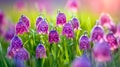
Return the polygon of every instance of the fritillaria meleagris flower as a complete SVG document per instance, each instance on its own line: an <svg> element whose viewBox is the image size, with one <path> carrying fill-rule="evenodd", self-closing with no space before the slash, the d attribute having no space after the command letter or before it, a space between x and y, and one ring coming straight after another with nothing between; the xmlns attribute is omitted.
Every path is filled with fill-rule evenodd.
<svg viewBox="0 0 120 67"><path fill-rule="evenodd" d="M25 22L26 27L29 28L30 26L30 22L28 18L29 17L24 16L26 15L21 15L20 21L21 20L24 24Z"/></svg>
<svg viewBox="0 0 120 67"><path fill-rule="evenodd" d="M110 49L113 50L118 48L117 39L111 31L110 34L109 32L106 36L106 39L110 46Z"/></svg>
<svg viewBox="0 0 120 67"><path fill-rule="evenodd" d="M11 59L12 58L14 58L15 53L20 49L13 48L11 45L7 48L7 57Z"/></svg>
<svg viewBox="0 0 120 67"><path fill-rule="evenodd" d="M112 20L110 16L109 15L109 14L102 13L99 19L100 24L103 26L109 26L111 24Z"/></svg>
<svg viewBox="0 0 120 67"><path fill-rule="evenodd" d="M100 41L102 42L98 42L94 44L93 51L93 56L97 62L107 62L111 60L111 54L110 47L108 43L104 41Z"/></svg>
<svg viewBox="0 0 120 67"><path fill-rule="evenodd" d="M50 44L53 43L58 43L59 41L59 35L57 31L55 30L51 30L49 33L49 40Z"/></svg>
<svg viewBox="0 0 120 67"><path fill-rule="evenodd" d="M23 46L22 41L16 34L12 39L10 43L11 47L17 49L24 47Z"/></svg>
<svg viewBox="0 0 120 67"><path fill-rule="evenodd" d="M43 19L40 15L36 20L36 27L40 24Z"/></svg>
<svg viewBox="0 0 120 67"><path fill-rule="evenodd" d="M48 32L48 25L46 21L47 20L42 20L40 24L38 24L37 31L39 33L47 34Z"/></svg>
<svg viewBox="0 0 120 67"><path fill-rule="evenodd" d="M101 40L102 39L104 35L104 31L102 27L100 25L96 25L92 30L91 35L91 41L92 41L96 42Z"/></svg>
<svg viewBox="0 0 120 67"><path fill-rule="evenodd" d="M66 22L66 17L64 13L59 12L57 16L56 23L58 25L64 25Z"/></svg>
<svg viewBox="0 0 120 67"><path fill-rule="evenodd" d="M39 59L43 58L46 58L46 50L44 46L45 45L39 44L36 49L36 58L41 58Z"/></svg>
<svg viewBox="0 0 120 67"><path fill-rule="evenodd" d="M14 37L15 33L14 27L12 26L10 27L9 27L5 33L5 36L6 40L10 40Z"/></svg>
<svg viewBox="0 0 120 67"><path fill-rule="evenodd" d="M16 25L15 30L16 30L16 34L22 34L26 32L28 32L27 26L26 26L24 22L20 20Z"/></svg>
<svg viewBox="0 0 120 67"><path fill-rule="evenodd" d="M80 5L79 4L78 0L68 0L66 6L67 8L73 12L77 12L78 10Z"/></svg>
<svg viewBox="0 0 120 67"><path fill-rule="evenodd" d="M78 30L80 25L79 24L79 20L77 18L73 18L72 21L72 23L74 30Z"/></svg>
<svg viewBox="0 0 120 67"><path fill-rule="evenodd" d="M83 55L83 56L75 58L73 62L72 63L72 67L91 67L91 64L89 58L85 55Z"/></svg>
<svg viewBox="0 0 120 67"><path fill-rule="evenodd" d="M64 35L68 38L73 38L74 36L74 31L71 23L69 22L65 24L63 28L62 33Z"/></svg>
<svg viewBox="0 0 120 67"><path fill-rule="evenodd" d="M90 42L88 36L84 34L84 35L81 36L79 42L79 46L81 50L86 50L90 48Z"/></svg>
<svg viewBox="0 0 120 67"><path fill-rule="evenodd" d="M117 30L117 26L115 24L111 24L110 27L111 28L107 28L115 34L116 34Z"/></svg>
<svg viewBox="0 0 120 67"><path fill-rule="evenodd" d="M23 60L28 60L30 56L29 55L28 51L24 48L20 48L15 54L14 58L16 59Z"/></svg>

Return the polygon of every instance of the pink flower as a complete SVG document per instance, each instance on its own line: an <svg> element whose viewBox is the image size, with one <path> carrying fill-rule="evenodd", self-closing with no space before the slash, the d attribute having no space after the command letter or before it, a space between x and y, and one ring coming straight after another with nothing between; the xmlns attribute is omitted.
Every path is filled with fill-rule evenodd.
<svg viewBox="0 0 120 67"><path fill-rule="evenodd" d="M118 47L117 39L114 35L114 34L110 32L110 34L109 32L106 36L106 39L110 46L110 49L113 50L117 49Z"/></svg>
<svg viewBox="0 0 120 67"><path fill-rule="evenodd" d="M80 5L78 4L80 4L78 0L68 0L66 6L67 8L73 12L77 12L79 8Z"/></svg>
<svg viewBox="0 0 120 67"><path fill-rule="evenodd" d="M110 47L108 43L104 41L100 42L98 42L94 44L93 51L93 56L97 62L106 62L111 60L111 54Z"/></svg>

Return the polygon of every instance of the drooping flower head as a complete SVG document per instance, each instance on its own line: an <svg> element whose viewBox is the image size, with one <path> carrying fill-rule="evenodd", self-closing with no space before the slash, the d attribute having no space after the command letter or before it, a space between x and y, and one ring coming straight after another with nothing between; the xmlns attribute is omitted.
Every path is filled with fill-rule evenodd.
<svg viewBox="0 0 120 67"><path fill-rule="evenodd" d="M48 25L46 21L47 20L42 20L40 24L38 24L37 31L39 33L47 34L48 32Z"/></svg>
<svg viewBox="0 0 120 67"><path fill-rule="evenodd" d="M75 58L73 62L72 63L72 67L91 67L91 64L89 58L85 55L83 55L83 56Z"/></svg>
<svg viewBox="0 0 120 67"><path fill-rule="evenodd" d="M23 46L22 41L16 34L12 39L10 43L11 47L17 49L24 47Z"/></svg>
<svg viewBox="0 0 120 67"><path fill-rule="evenodd" d="M56 24L59 25L64 25L66 22L66 17L64 13L60 12L59 12L56 19Z"/></svg>
<svg viewBox="0 0 120 67"><path fill-rule="evenodd" d="M52 43L58 43L59 41L59 35L57 31L55 30L51 30L49 33L49 41L50 45Z"/></svg>
<svg viewBox="0 0 120 67"><path fill-rule="evenodd" d="M36 49L36 58L41 58L39 59L43 58L46 58L46 50L44 46L45 45L39 44Z"/></svg>
<svg viewBox="0 0 120 67"><path fill-rule="evenodd" d="M110 46L110 49L113 50L118 48L117 39L111 31L110 34L109 32L106 36L106 39Z"/></svg>
<svg viewBox="0 0 120 67"><path fill-rule="evenodd" d="M62 33L64 35L68 38L73 38L74 36L74 31L71 23L69 22L65 24L63 28Z"/></svg>
<svg viewBox="0 0 120 67"><path fill-rule="evenodd" d="M94 26L94 28L92 29L91 36L91 41L98 42L96 41L100 41L100 39L102 39L104 35L104 31L102 27L99 25L98 25Z"/></svg>
<svg viewBox="0 0 120 67"><path fill-rule="evenodd" d="M78 10L80 5L79 4L78 0L68 0L66 6L67 8L73 12L77 12Z"/></svg>
<svg viewBox="0 0 120 67"><path fill-rule="evenodd" d="M16 34L22 34L26 32L28 32L27 26L26 26L24 22L20 20L16 25L15 30L16 30Z"/></svg>
<svg viewBox="0 0 120 67"><path fill-rule="evenodd" d="M15 33L14 27L15 28L14 26L10 26L10 28L9 26L5 33L4 38L5 36L5 39L9 41L10 40L14 37Z"/></svg>
<svg viewBox="0 0 120 67"><path fill-rule="evenodd" d="M111 28L107 28L115 34L116 34L117 30L117 26L115 24L111 24L110 27Z"/></svg>
<svg viewBox="0 0 120 67"><path fill-rule="evenodd" d="M93 56L97 62L107 62L111 60L111 56L110 47L108 43L104 41L100 41L102 42L98 42L94 44L93 51Z"/></svg>
<svg viewBox="0 0 120 67"><path fill-rule="evenodd" d="M40 15L36 20L36 27L40 24L43 19Z"/></svg>
<svg viewBox="0 0 120 67"><path fill-rule="evenodd" d="M29 17L24 16L26 15L21 15L21 18L18 20L21 20L24 24L25 22L26 28L27 26L27 30L30 26L30 22L28 18Z"/></svg>
<svg viewBox="0 0 120 67"><path fill-rule="evenodd" d="M84 35L81 36L79 42L79 46L81 50L86 50L90 48L90 43L89 39L87 35L86 36L84 32Z"/></svg>
<svg viewBox="0 0 120 67"><path fill-rule="evenodd" d="M102 13L100 16L99 21L102 26L109 26L111 24L112 20L110 16L108 15L110 14Z"/></svg>
<svg viewBox="0 0 120 67"><path fill-rule="evenodd" d="M78 30L80 25L79 24L79 20L77 18L73 18L72 21L72 23L74 30Z"/></svg>
<svg viewBox="0 0 120 67"><path fill-rule="evenodd" d="M19 49L16 53L14 57L15 59L24 60L28 60L30 56L29 57L29 52L24 48L20 48L22 49Z"/></svg>

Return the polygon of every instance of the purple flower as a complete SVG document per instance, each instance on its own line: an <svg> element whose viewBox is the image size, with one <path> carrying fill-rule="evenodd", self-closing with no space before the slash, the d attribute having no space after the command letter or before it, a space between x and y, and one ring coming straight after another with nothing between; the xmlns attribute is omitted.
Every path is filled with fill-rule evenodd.
<svg viewBox="0 0 120 67"><path fill-rule="evenodd" d="M43 19L40 15L36 20L36 28L41 22L42 20L43 22Z"/></svg>
<svg viewBox="0 0 120 67"><path fill-rule="evenodd" d="M46 58L46 50L44 46L45 45L39 44L36 49L36 58Z"/></svg>
<svg viewBox="0 0 120 67"><path fill-rule="evenodd" d="M83 56L75 58L73 62L72 63L72 67L91 67L91 65L90 60L86 57L88 56L84 55Z"/></svg>
<svg viewBox="0 0 120 67"><path fill-rule="evenodd" d="M41 21L42 22L38 25L37 29L37 32L40 33L47 34L48 32L48 25L46 21L45 20Z"/></svg>
<svg viewBox="0 0 120 67"><path fill-rule="evenodd" d="M73 18L72 21L72 23L74 30L78 30L79 28L79 20L77 18Z"/></svg>
<svg viewBox="0 0 120 67"><path fill-rule="evenodd" d="M20 22L21 20L24 24L25 22L26 27L29 28L30 26L30 22L28 18L26 16L22 15L21 14Z"/></svg>
<svg viewBox="0 0 120 67"><path fill-rule="evenodd" d="M28 60L30 56L29 55L28 51L24 48L20 48L15 54L14 58L21 60Z"/></svg>
<svg viewBox="0 0 120 67"><path fill-rule="evenodd" d="M5 33L5 36L6 40L10 40L14 37L15 31L13 26L11 27L9 27Z"/></svg>
<svg viewBox="0 0 120 67"><path fill-rule="evenodd" d="M16 34L22 34L26 32L28 32L27 26L24 24L25 23L20 20L16 25L15 31L16 29Z"/></svg>
<svg viewBox="0 0 120 67"><path fill-rule="evenodd" d="M91 41L92 41L96 42L101 40L102 39L104 35L104 31L101 26L97 26L99 25L95 26L92 30L91 35Z"/></svg>
<svg viewBox="0 0 120 67"><path fill-rule="evenodd" d="M57 43L59 42L59 35L57 31L55 30L51 30L49 33L49 42L52 43L54 42Z"/></svg>
<svg viewBox="0 0 120 67"><path fill-rule="evenodd" d="M88 36L84 35L83 34L80 38L79 42L79 46L81 50L86 50L90 48L90 42Z"/></svg>
<svg viewBox="0 0 120 67"><path fill-rule="evenodd" d="M62 33L64 35L68 38L73 38L74 37L74 33L73 28L71 23L69 22L70 23L66 23L63 28Z"/></svg>
<svg viewBox="0 0 120 67"><path fill-rule="evenodd" d="M94 44L93 51L93 56L97 62L106 62L111 60L111 56L110 47L108 43L104 41L100 41L102 42L98 42Z"/></svg>
<svg viewBox="0 0 120 67"><path fill-rule="evenodd" d="M14 58L14 56L19 49L14 48L10 45L7 50L7 57L11 59L12 58Z"/></svg>
<svg viewBox="0 0 120 67"><path fill-rule="evenodd" d="M59 25L64 25L66 22L66 17L64 13L59 12L57 16L56 24Z"/></svg>
<svg viewBox="0 0 120 67"><path fill-rule="evenodd" d="M113 50L117 48L118 48L117 39L114 35L114 34L110 32L110 34L109 32L106 36L106 39L110 46L110 49Z"/></svg>
<svg viewBox="0 0 120 67"><path fill-rule="evenodd" d="M22 41L16 34L12 39L10 44L12 48L18 49L23 47Z"/></svg>

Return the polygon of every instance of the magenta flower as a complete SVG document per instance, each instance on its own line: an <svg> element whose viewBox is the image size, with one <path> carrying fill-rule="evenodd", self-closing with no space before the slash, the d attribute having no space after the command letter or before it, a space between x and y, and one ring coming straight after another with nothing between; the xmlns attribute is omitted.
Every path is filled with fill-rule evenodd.
<svg viewBox="0 0 120 67"><path fill-rule="evenodd" d="M104 31L102 27L98 25L96 26L92 29L91 36L91 41L92 41L96 42L101 40L102 39L104 35Z"/></svg>
<svg viewBox="0 0 120 67"><path fill-rule="evenodd" d="M98 42L94 44L93 51L93 56L97 62L106 62L111 60L111 54L110 47L108 43L104 41L100 42Z"/></svg>
<svg viewBox="0 0 120 67"><path fill-rule="evenodd" d="M79 24L79 20L77 18L73 18L72 21L72 23L74 30L78 30L80 25Z"/></svg>
<svg viewBox="0 0 120 67"><path fill-rule="evenodd" d="M21 20L24 24L25 22L26 27L29 28L30 26L30 22L28 18L29 17L24 16L26 15L21 15L20 22Z"/></svg>
<svg viewBox="0 0 120 67"><path fill-rule="evenodd" d="M43 22L43 19L40 15L36 20L36 28L41 22L42 20Z"/></svg>
<svg viewBox="0 0 120 67"><path fill-rule="evenodd" d="M36 49L36 58L41 58L39 59L43 58L46 58L46 50L44 46L45 45L39 44Z"/></svg>
<svg viewBox="0 0 120 67"><path fill-rule="evenodd" d="M81 50L86 50L90 48L90 42L88 36L84 35L83 34L80 38L79 42L79 46Z"/></svg>
<svg viewBox="0 0 120 67"><path fill-rule="evenodd" d="M68 38L73 38L74 37L74 33L73 28L71 23L69 22L70 23L66 23L63 28L62 33L64 35Z"/></svg>
<svg viewBox="0 0 120 67"><path fill-rule="evenodd" d="M109 32L106 36L106 39L110 46L110 49L113 50L114 50L118 48L117 39L114 35L114 34L110 32L110 34Z"/></svg>
<svg viewBox="0 0 120 67"><path fill-rule="evenodd" d="M113 24L111 25L110 26L109 30L113 32L115 34L117 31L117 26Z"/></svg>
<svg viewBox="0 0 120 67"><path fill-rule="evenodd" d="M22 41L16 34L12 39L10 43L11 47L17 49L24 47L23 46Z"/></svg>
<svg viewBox="0 0 120 67"><path fill-rule="evenodd" d="M72 67L91 67L91 65L90 61L86 55L83 55L83 56L75 58L73 62L72 63Z"/></svg>
<svg viewBox="0 0 120 67"><path fill-rule="evenodd" d="M73 12L77 12L79 8L79 1L77 0L68 0L66 6L67 8Z"/></svg>
<svg viewBox="0 0 120 67"><path fill-rule="evenodd" d="M40 33L47 34L48 32L48 25L46 21L45 20L41 21L42 22L38 25L37 29L37 32Z"/></svg>
<svg viewBox="0 0 120 67"><path fill-rule="evenodd" d="M20 20L16 25L15 31L16 29L16 34L22 34L26 32L28 32L27 26L24 24L25 23Z"/></svg>
<svg viewBox="0 0 120 67"><path fill-rule="evenodd" d="M99 19L100 24L103 26L109 26L111 24L112 20L110 16L109 15L109 14L102 13Z"/></svg>
<svg viewBox="0 0 120 67"><path fill-rule="evenodd" d="M58 25L64 25L66 22L66 17L64 13L59 12L57 16L56 23Z"/></svg>
<svg viewBox="0 0 120 67"><path fill-rule="evenodd" d="M59 41L59 35L57 31L55 30L51 30L49 33L49 41L51 45L53 42L58 43Z"/></svg>
<svg viewBox="0 0 120 67"><path fill-rule="evenodd" d="M28 60L30 56L29 55L28 51L24 48L20 48L15 54L14 58L16 59L23 60Z"/></svg>

